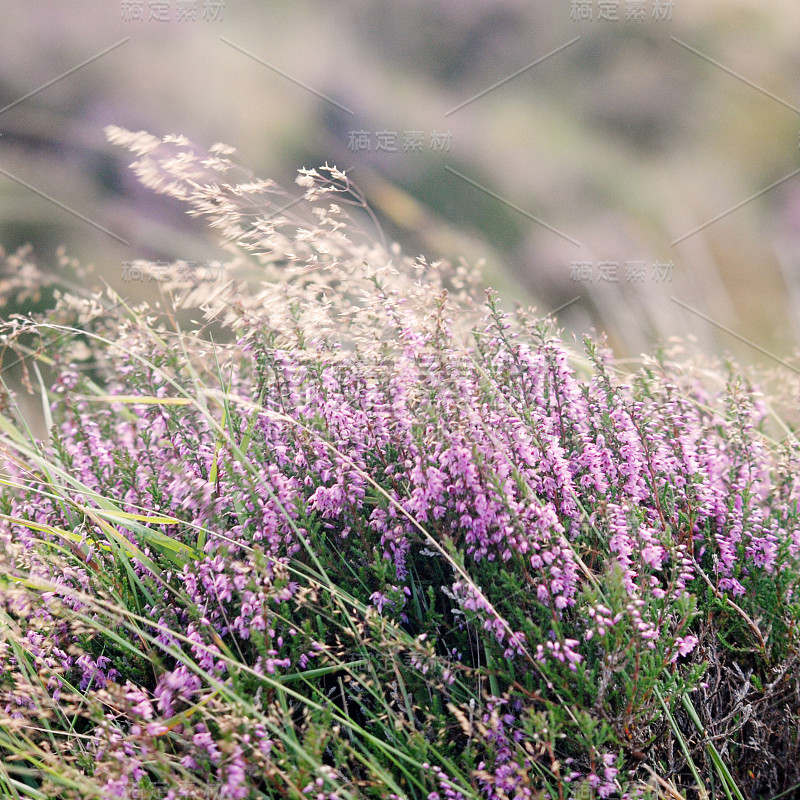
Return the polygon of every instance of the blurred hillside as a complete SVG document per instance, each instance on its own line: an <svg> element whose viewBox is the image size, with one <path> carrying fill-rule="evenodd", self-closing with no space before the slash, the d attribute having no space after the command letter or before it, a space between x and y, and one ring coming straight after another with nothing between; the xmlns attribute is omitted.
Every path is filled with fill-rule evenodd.
<svg viewBox="0 0 800 800"><path fill-rule="evenodd" d="M214 238L175 201L156 197L138 185L123 154L106 144L102 129L110 123L163 135L180 132L204 148L219 140L238 148L240 161L298 194L292 184L297 168L330 162L347 169L364 191L388 239L429 257L484 259L486 281L546 312L580 298L558 313L558 321L572 333L605 330L619 355L635 355L672 335L694 335L707 352L731 351L743 360L764 361L765 356L719 326L783 357L794 352L800 331L800 181L798 170L800 7L787 1L704 0L589 2L499 0L259 2L197 3L193 22L186 1L141 2L143 20L135 20L137 3L28 0L4 20L0 70L0 242L8 253L29 241L40 267L54 264L59 244L128 296L152 293L154 284L124 282L122 264L138 258L204 260L223 256Z"/></svg>

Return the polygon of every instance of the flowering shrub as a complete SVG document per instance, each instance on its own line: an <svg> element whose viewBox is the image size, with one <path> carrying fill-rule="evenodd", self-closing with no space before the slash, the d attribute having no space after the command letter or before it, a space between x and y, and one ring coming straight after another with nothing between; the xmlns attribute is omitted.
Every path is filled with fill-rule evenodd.
<svg viewBox="0 0 800 800"><path fill-rule="evenodd" d="M770 439L765 401L733 368L704 374L688 360L661 353L627 374L602 346L587 339L583 355L563 345L546 321L521 310L508 314L492 292L476 300L476 279L466 268L411 260L377 245L342 208L364 202L345 174L329 167L300 174L312 219L292 219L273 183L222 181L237 168L223 145L199 156L187 141L111 130L109 136L141 156L134 166L145 184L183 199L248 256L231 262L242 278L223 286L193 286L175 275L168 286L175 311L126 304L112 292L86 299L64 293L49 316L13 320L4 333L5 352L24 360L26 385L43 395L49 440L34 440L19 419L3 418L0 511L0 743L4 792L32 797L415 798L523 798L706 796L708 791L755 797L787 790L800 780L798 762L797 590L800 549L796 438ZM191 327L179 316L200 308L206 320ZM48 354L50 389L38 365ZM75 360L75 336L89 356Z"/></svg>

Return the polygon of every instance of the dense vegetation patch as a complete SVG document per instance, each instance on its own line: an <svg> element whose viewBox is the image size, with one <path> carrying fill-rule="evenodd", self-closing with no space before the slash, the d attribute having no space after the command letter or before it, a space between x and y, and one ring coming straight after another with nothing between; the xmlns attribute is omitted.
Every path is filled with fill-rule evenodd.
<svg viewBox="0 0 800 800"><path fill-rule="evenodd" d="M147 184L181 198L242 250L265 283L198 284L171 272L171 307L130 306L112 292L87 299L64 293L50 314L14 320L4 329L5 352L23 360L28 387L42 394L50 438L42 443L26 432L7 389L0 445L0 786L6 797L417 798L772 797L800 782L797 724L800 704L796 640L800 542L797 439L769 437L764 400L733 367L709 370L665 352L625 371L600 344L586 339L583 354L565 346L545 321L526 311L505 312L493 292L477 300L476 280L465 268L416 261L377 246L341 213L344 203L363 200L344 174L329 168L300 175L312 217L300 226L269 181L225 182L235 166L222 146L201 157L181 138L157 139L114 129L109 134L141 156L134 166ZM179 314L198 307L206 319L189 325Z"/></svg>

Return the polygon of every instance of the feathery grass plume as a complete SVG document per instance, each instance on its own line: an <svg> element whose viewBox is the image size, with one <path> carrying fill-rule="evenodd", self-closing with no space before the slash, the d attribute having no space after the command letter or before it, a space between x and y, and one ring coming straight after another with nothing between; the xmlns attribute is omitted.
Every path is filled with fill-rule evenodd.
<svg viewBox="0 0 800 800"><path fill-rule="evenodd" d="M0 247L0 306L7 315L10 309L12 313L25 310L26 306L35 306L41 304L43 297L43 291L51 287L54 283L53 279L41 270L32 259L32 249L29 245L18 249L14 254L6 254L4 250Z"/></svg>

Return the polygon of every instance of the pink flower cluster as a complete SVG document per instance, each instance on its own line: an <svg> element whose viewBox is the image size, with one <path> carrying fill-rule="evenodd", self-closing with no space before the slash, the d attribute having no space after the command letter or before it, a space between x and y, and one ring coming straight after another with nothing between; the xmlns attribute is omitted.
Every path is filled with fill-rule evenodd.
<svg viewBox="0 0 800 800"><path fill-rule="evenodd" d="M71 501L91 506L93 494L117 500L123 513L175 516L181 523L143 526L188 547L194 555L177 565L136 526L118 528L143 554L130 568L148 592L145 613L156 645L168 653L182 652L208 674L225 679L230 651L241 653L256 676L271 677L304 670L331 643L287 617L301 593L301 582L288 568L308 561L307 551L339 565L364 603L407 626L421 625L421 573L442 579L432 590L463 631L483 631L500 658L541 669L548 690L559 670L577 674L591 660L603 659L621 636L639 651L663 652L664 667L691 656L699 639L670 608L709 582L720 597L745 595L752 576L780 574L800 557L796 482L771 495L772 453L755 441L760 410L738 397L735 426L718 408L731 398L704 396L698 387L654 378L646 372L627 385L612 381L608 359L589 348L590 361L580 365L556 339L545 339L498 311L492 296L471 350L460 351L438 327L413 326L392 306L396 348L382 359L317 341L298 348L276 347L269 331L252 331L224 390L242 402L227 409L223 436L197 406L154 403L104 409L75 396L82 382L75 372L60 375L53 411L57 420L47 454L77 481ZM8 545L27 552L32 572L54 582L61 602L80 611L79 594L92 591L92 574L106 558L102 526L77 516L17 460L3 466L25 488L7 497L0 532ZM203 680L172 655L147 691L103 652L68 657L76 638L67 629L46 645L32 633L24 643L29 653L71 673L80 692L97 692L119 682L142 726L157 725L199 701ZM524 735L517 716L497 697L485 706L483 723L493 771L482 783L485 797L532 797L511 754ZM229 746L224 757L211 728L195 726L186 766L197 767L201 753L224 777L229 797L245 797L245 750ZM111 393L167 398L175 392L158 371L123 356ZM49 526L78 534L80 560L56 575L33 555ZM603 798L618 790L619 764L607 753L598 772L578 771ZM462 797L439 767L430 768L438 788L429 797ZM437 629L442 659L472 643ZM48 608L20 609L11 597L4 602L17 618L48 617ZM515 597L504 597L498 587L511 575L520 581ZM449 687L462 664L454 658L447 671ZM303 791L311 796L325 795L313 781ZM4 650L1 661L13 667L16 655ZM153 575L152 560L164 570Z"/></svg>

